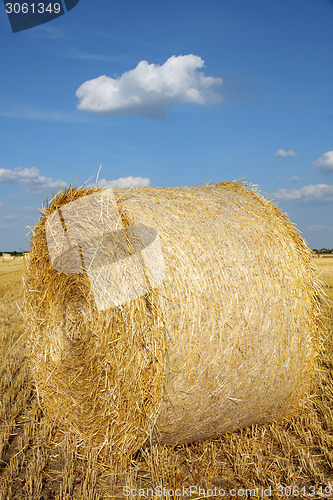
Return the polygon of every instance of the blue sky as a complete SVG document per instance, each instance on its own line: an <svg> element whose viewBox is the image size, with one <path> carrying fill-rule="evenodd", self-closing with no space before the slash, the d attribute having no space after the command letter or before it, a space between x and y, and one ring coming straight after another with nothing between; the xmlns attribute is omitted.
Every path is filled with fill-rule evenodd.
<svg viewBox="0 0 333 500"><path fill-rule="evenodd" d="M311 247L333 247L333 0L167 0L80 0L79 4L65 15L39 27L12 34L2 2L0 6L0 251L28 249L27 226L35 225L43 201L59 190L59 178L63 187L78 178L77 184L83 184L101 168L100 179L112 187L127 185L175 186L201 184L206 178L215 182L245 178L247 182L257 185L265 196L274 200L296 225Z"/></svg>

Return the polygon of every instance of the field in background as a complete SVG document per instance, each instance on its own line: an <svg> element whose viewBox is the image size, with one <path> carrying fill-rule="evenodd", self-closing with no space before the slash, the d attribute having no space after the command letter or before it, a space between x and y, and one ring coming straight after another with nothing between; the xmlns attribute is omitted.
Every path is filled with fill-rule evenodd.
<svg viewBox="0 0 333 500"><path fill-rule="evenodd" d="M326 257L322 258L318 257L314 257L314 262L316 265L318 269L320 277L332 288L333 286L333 255L330 257Z"/></svg>
<svg viewBox="0 0 333 500"><path fill-rule="evenodd" d="M73 436L58 434L56 421L49 420L40 410L30 375L22 312L22 285L23 259L16 259L8 263L0 263L0 500L9 499L78 499L139 498L122 495L132 488L166 487L166 498L173 498L167 491L192 487L203 488L192 491L192 498L203 498L203 493L215 493L210 498L218 498L215 492L225 490L226 494L232 489L240 493L232 498L245 498L244 490L255 489L258 494L250 498L262 498L262 488L266 489L266 498L333 498L333 267L333 258L313 258L325 286L324 322L326 326L326 338L316 385L300 414L280 422L264 426L259 425L226 435L219 439L190 445L160 446L141 450L129 463L117 464L97 449L77 447ZM278 485L297 489L283 491Z"/></svg>

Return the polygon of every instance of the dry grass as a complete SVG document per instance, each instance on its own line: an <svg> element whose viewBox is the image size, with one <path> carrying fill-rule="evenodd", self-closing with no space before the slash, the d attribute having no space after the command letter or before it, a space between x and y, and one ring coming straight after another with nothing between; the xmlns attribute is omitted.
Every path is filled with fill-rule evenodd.
<svg viewBox="0 0 333 500"><path fill-rule="evenodd" d="M314 257L314 261L319 271L319 277L324 280L327 285L333 287L333 255L330 257L322 258Z"/></svg>
<svg viewBox="0 0 333 500"><path fill-rule="evenodd" d="M301 413L278 424L252 426L244 430L227 434L219 439L187 445L167 446L155 446L150 449L141 449L132 459L130 464L112 463L112 458L93 447L78 447L75 438L69 434L58 437L57 422L48 420L40 410L27 364L26 339L22 336L24 327L20 310L22 303L22 289L20 278L23 271L23 262L0 264L0 402L0 498L11 500L33 499L39 500L100 499L123 498L123 487L143 488L161 486L167 489L185 488L184 495L177 498L186 498L190 486L214 489L256 489L257 495L250 498L261 498L261 488L266 488L266 498L333 498L333 495L325 494L325 487L333 485L333 312L332 304L333 296L332 270L333 263L325 261L318 263L322 277L327 283L325 289L327 302L324 306L324 320L327 334L315 386ZM294 495L281 494L278 485L298 487ZM203 496L192 489L192 498ZM234 498L245 498L242 490ZM315 485L317 494L309 496ZM166 498L172 498L166 490Z"/></svg>

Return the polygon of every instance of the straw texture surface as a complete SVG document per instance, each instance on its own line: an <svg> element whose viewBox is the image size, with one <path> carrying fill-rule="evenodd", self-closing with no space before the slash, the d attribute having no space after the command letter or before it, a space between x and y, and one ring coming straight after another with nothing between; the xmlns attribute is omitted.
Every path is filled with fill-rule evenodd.
<svg viewBox="0 0 333 500"><path fill-rule="evenodd" d="M134 300L100 311L97 307L87 273L76 274L57 271L51 264L46 235L46 220L57 208L99 190L72 187L54 197L45 209L31 239L30 257L27 263L25 300L34 378L41 403L47 412L58 416L61 427L74 432L81 440L111 445L114 450L128 455L144 444L159 441L166 443L187 442L213 437L248 425L276 420L293 411L308 388L314 371L320 312L317 299L319 288L312 266L310 250L286 216L254 190L234 182L202 187L148 188L113 190L125 230L134 227L152 227L158 234L165 265L164 280L154 287L146 273L149 292Z"/></svg>

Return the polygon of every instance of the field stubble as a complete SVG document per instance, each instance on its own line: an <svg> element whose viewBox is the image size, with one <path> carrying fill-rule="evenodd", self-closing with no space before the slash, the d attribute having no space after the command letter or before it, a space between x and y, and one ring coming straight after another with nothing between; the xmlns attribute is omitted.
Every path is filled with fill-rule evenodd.
<svg viewBox="0 0 333 500"><path fill-rule="evenodd" d="M23 262L19 260L0 264L0 500L23 499L53 500L125 498L124 493L133 488L133 494L140 489L165 488L166 498L172 498L172 490L185 488L182 498L189 494L186 488L196 486L207 492L222 490L236 492L233 498L244 498L244 490L256 489L257 495L250 498L261 498L262 487L272 492L268 498L281 498L281 487L297 487L288 498L333 498L333 494L325 494L325 488L331 487L333 492L333 267L333 259L315 259L321 278L325 283L324 320L326 334L318 370L316 385L299 413L281 422L263 426L255 425L246 429L225 435L219 439L186 445L160 446L140 450L134 458L124 457L123 463L113 463L109 450L78 447L74 436L59 433L56 419L51 420L41 412L31 378L21 309ZM198 493L191 498L199 498ZM133 495L126 498L139 498Z"/></svg>

